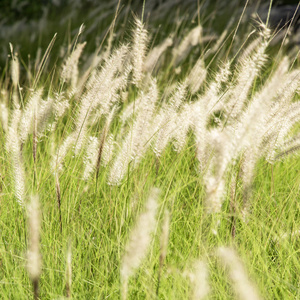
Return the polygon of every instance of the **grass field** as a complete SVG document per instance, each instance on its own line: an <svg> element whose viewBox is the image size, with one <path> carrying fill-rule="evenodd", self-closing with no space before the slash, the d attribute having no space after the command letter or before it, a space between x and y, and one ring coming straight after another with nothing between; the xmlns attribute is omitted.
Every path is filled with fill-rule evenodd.
<svg viewBox="0 0 300 300"><path fill-rule="evenodd" d="M189 1L178 6L167 0L156 7L150 0L140 7L137 3L77 1L73 6L56 1L44 8L37 5L31 11L25 4L24 19L19 19L18 0L4 11L16 21L5 20L0 36L4 51L1 58L0 103L1 107L0 180L1 199L0 204L0 294L2 299L294 299L300 298L300 215L300 163L297 152L300 147L299 123L300 117L299 90L300 76L298 47L288 42L288 34L275 43L278 32L287 28L269 28L268 21L247 20L254 6L237 1L221 14L215 2ZM45 14L40 20L40 10Z"/></svg>

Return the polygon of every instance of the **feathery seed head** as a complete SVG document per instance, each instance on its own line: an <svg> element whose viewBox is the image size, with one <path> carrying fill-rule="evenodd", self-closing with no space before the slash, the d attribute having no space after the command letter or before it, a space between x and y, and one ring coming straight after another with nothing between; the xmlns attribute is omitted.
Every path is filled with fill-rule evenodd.
<svg viewBox="0 0 300 300"><path fill-rule="evenodd" d="M223 247L219 247L216 254L220 257L221 261L229 270L229 274L233 282L235 291L239 298L239 299L250 300L256 300L260 299L260 297L254 286L249 279L247 275L243 265L235 251L229 248Z"/></svg>
<svg viewBox="0 0 300 300"><path fill-rule="evenodd" d="M142 262L145 258L151 241L151 235L155 228L156 220L155 218L157 209L157 200L159 196L160 191L156 188L152 188L150 195L147 202L146 201L145 210L138 218L135 227L130 234L129 240L125 248L125 253L122 259L120 272L121 276L122 288L122 295L123 299L126 299L127 289L129 279L135 272L140 266Z"/></svg>
<svg viewBox="0 0 300 300"><path fill-rule="evenodd" d="M38 111L40 109L40 105L42 97L43 89L41 88L32 93L26 105L22 114L22 117L20 121L20 140L24 143L27 139L29 134L33 132L33 128L34 122L38 117L39 116Z"/></svg>
<svg viewBox="0 0 300 300"><path fill-rule="evenodd" d="M209 279L209 275L207 265L204 261L196 261L193 266L193 271L188 272L188 276L192 285L192 299L197 300L205 299L209 293L210 291L210 286L208 280Z"/></svg>
<svg viewBox="0 0 300 300"><path fill-rule="evenodd" d="M41 272L41 265L40 242L40 214L39 199L37 195L31 197L31 202L28 207L28 214L29 236L29 241L28 258L27 267L30 279L33 281L37 281L39 279Z"/></svg>
<svg viewBox="0 0 300 300"><path fill-rule="evenodd" d="M11 65L11 75L12 81L14 88L18 88L17 87L19 83L20 70L19 61L16 53L12 58Z"/></svg>
<svg viewBox="0 0 300 300"><path fill-rule="evenodd" d="M86 44L86 42L82 43L77 44L76 48L67 59L65 63L61 72L61 79L66 82L71 82L71 86L74 90L75 89L77 84L78 78L78 65L79 59L84 48Z"/></svg>
<svg viewBox="0 0 300 300"><path fill-rule="evenodd" d="M159 196L160 191L156 188L152 188L150 195L147 201L145 206L145 210L138 218L135 227L130 234L130 237L126 247L125 248L125 253L122 260L121 267L121 277L123 281L133 275L135 271L139 267L146 255L151 239L151 234L154 230L156 222L155 218L157 209L157 200Z"/></svg>
<svg viewBox="0 0 300 300"><path fill-rule="evenodd" d="M72 278L72 254L71 241L69 241L68 246L66 257L66 289L67 297L70 298L71 298L71 294Z"/></svg>
<svg viewBox="0 0 300 300"><path fill-rule="evenodd" d="M169 37L168 37L160 44L152 49L148 54L145 60L144 67L143 65L143 69L145 72L149 72L151 73L154 68L155 68L157 64L159 59L169 46L170 47L173 43L173 39Z"/></svg>
<svg viewBox="0 0 300 300"><path fill-rule="evenodd" d="M144 27L144 24L137 18L135 18L135 28L133 32L132 53L133 76L133 83L137 85L141 82L143 75L143 67L145 58L148 39L148 35L147 31Z"/></svg>
<svg viewBox="0 0 300 300"><path fill-rule="evenodd" d="M202 26L200 25L191 30L185 37L178 47L173 49L173 55L175 60L174 62L175 66L179 66L177 65L186 58L192 48L193 47L200 43L202 32Z"/></svg>
<svg viewBox="0 0 300 300"><path fill-rule="evenodd" d="M204 81L206 77L207 71L202 57L200 57L190 72L187 78L187 83L189 86L192 94L195 94L199 89Z"/></svg>

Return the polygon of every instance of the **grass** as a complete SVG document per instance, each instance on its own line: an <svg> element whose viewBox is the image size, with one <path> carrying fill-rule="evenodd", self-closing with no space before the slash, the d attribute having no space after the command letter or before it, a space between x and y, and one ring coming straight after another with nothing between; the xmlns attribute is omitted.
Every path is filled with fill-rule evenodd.
<svg viewBox="0 0 300 300"><path fill-rule="evenodd" d="M33 39L33 47L25 36L12 42L16 48L20 48L21 75L18 90L21 101L21 112L29 101L33 81L27 78L31 67L33 79L37 77L37 70L34 66L34 54L31 63L27 63L25 57L29 47L35 52L39 46L46 50L42 41L44 35L49 37L48 44L56 30L59 34L36 87L43 87L43 100L60 95L69 101L69 107L65 114L59 117L54 132L44 130L38 139L36 161L33 156L35 130L31 129L29 137L18 152L24 165L26 190L24 205L20 205L16 196L15 163L13 149L7 149L8 133L2 117L0 152L0 228L1 232L0 251L0 294L3 299L61 299L65 298L84 299L121 299L122 295L120 271L125 249L133 229L145 206L150 191L154 186L160 189L156 222L146 257L128 282L128 299L190 299L193 293L193 267L197 261L204 261L208 267L210 292L207 297L211 299L231 299L237 297L233 282L218 253L221 246L234 249L243 263L245 271L261 297L267 299L296 299L300 297L299 278L300 267L299 250L300 205L298 200L300 183L299 171L300 163L297 155L291 155L270 163L264 155L258 156L251 185L250 212L246 217L243 213L245 190L242 175L243 169L242 152L230 159L224 176L226 191L221 209L213 213L207 213L208 184L206 175L210 171L215 178L219 165L211 163L206 171L200 171L200 163L197 157L196 135L190 127L183 149L178 152L170 142L160 156L154 155L155 141L149 139L147 148L137 164L134 159L127 165L124 177L118 185L107 185L109 173L127 133L134 135L133 126L139 118L138 98L142 92L147 96L149 83L144 76L145 86L128 82L123 90L129 93L127 101L117 101L116 112L108 131L113 134L116 147L112 159L107 166L100 165L99 173L94 172L88 180L83 180L86 152L84 146L76 156L71 146L64 159L63 172L51 167L56 150L76 128L76 122L84 94L71 93L69 81L63 83L60 76L63 63L70 54L82 17L81 13L64 6L61 14L68 11L76 16L62 21L60 13L49 20L50 28ZM183 82L195 62L215 41L197 45L180 65L181 71L173 65L172 47L166 50L161 64L151 75L157 78L158 100L155 106L155 112L168 108L169 97L166 90L174 83ZM32 284L27 271L28 251L31 242L28 224L27 208L31 195L38 195L41 209L40 249L42 258L42 267L38 295L34 295ZM175 33L175 48L189 29L195 27L189 18L197 19L197 15L171 10L164 20L145 16L152 43L156 45L171 33ZM80 79L83 74L85 63L95 50L93 42L101 31L100 42L104 43L99 54L104 53L107 41L104 37L116 8L113 4L103 25L89 32L89 27L99 20L92 18L86 28L87 33L78 37L78 42L88 41L79 65ZM199 92L193 95L188 91L183 103L195 103L211 86L231 42L230 37L218 52L207 56L204 60L209 73ZM274 55L280 60L287 50L283 47L280 51L275 47L268 48L269 60L255 78L246 101L245 108L265 84L266 78L275 64ZM10 79L9 58L6 65L2 64L1 91L1 102L9 111L9 129L16 109L12 103L14 86ZM113 49L119 46L120 41L131 43L130 33L135 25L126 5L117 19ZM160 251L162 228L166 209L170 212L169 234L167 255L162 267L158 290ZM221 110L208 118L207 131L219 130L220 136L234 121ZM247 36L243 27L238 33L239 42L232 47L230 57L232 61L231 70L238 73L236 53ZM88 127L86 135L100 137L107 120L106 115ZM67 286L67 253L69 244L72 254L71 266L72 270L70 292ZM135 103L132 117L123 124L119 117L131 102ZM222 83L221 89L223 94L234 89L230 81L236 75L230 75L230 79ZM212 160L220 149L214 144L202 141L215 148L210 154ZM295 122L288 134L297 135L299 124ZM203 11L203 16L210 16L213 3ZM54 111L46 123L53 124L55 117ZM59 46L65 47L63 57L59 53ZM17 124L18 135L25 130ZM293 102L297 103L298 95L292 94ZM195 284L201 285L201 278L196 277ZM119 67L116 77L125 72ZM300 62L296 59L293 68L297 68ZM60 204L57 192L58 184L60 189ZM177 28L171 21L178 20ZM213 32L213 27L208 27L207 32ZM88 16L95 8L91 5ZM157 24L164 21L159 30ZM59 26L65 29L61 35ZM144 132L139 137L142 142ZM121 65L127 65L125 59Z"/></svg>
<svg viewBox="0 0 300 300"><path fill-rule="evenodd" d="M287 234L299 230L299 204L297 200L299 192L299 178L298 174L299 162L295 159L276 164L273 169L273 181L271 166L264 163L259 164L255 185L252 214L247 224L237 218L235 240L231 235L231 218L226 205L220 217L221 221L217 237L211 234L210 229L211 216L203 216L203 189L198 178L190 149L186 149L181 157L171 164L173 152L170 148L162 160L161 175L157 180L162 191L166 191L160 202L159 220L164 206L169 208L171 212L170 236L167 259L163 272L160 288L162 299L185 299L189 293L189 284L187 280L182 280L182 272L197 258L206 258L209 264L212 296L219 299L231 298L232 290L221 267L217 265L214 253L217 246L226 245L234 245L247 264L247 269L251 277L256 279L257 284L264 297L293 299L298 295L299 245L298 237ZM72 294L74 298L119 298L119 266L123 247L133 222L141 207L145 191L154 181L153 163L150 156L128 180L125 184L113 188L103 185L98 191L92 190L84 191L84 185L78 181L78 174L67 173L61 180L62 200L63 231L60 232L57 206L53 180L44 174L39 174L41 183L39 193L43 214L41 245L43 261L43 270L40 284L41 298L57 298L65 293L65 258L68 239L72 239ZM1 202L1 225L2 229L1 258L1 295L6 299L30 298L31 286L25 267L26 240L27 234L24 212L9 193L10 177L2 173L6 179L1 181L2 191L7 193ZM159 242L157 237L151 246L151 251L148 258L137 275L130 282L130 298L154 298L158 264ZM129 204L134 201L134 208ZM101 177L106 174L101 171ZM285 238L280 237L287 233Z"/></svg>

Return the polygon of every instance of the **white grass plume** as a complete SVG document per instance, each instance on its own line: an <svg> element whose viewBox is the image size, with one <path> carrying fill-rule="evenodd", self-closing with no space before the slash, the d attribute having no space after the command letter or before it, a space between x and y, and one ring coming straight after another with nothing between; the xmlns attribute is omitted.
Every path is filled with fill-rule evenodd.
<svg viewBox="0 0 300 300"><path fill-rule="evenodd" d="M76 135L73 133L69 134L62 143L57 150L57 151L51 162L51 168L53 173L59 173L63 171L63 166L65 158L70 150L74 145L76 141Z"/></svg>
<svg viewBox="0 0 300 300"><path fill-rule="evenodd" d="M90 137L90 139L89 143L87 147L86 155L84 160L85 164L85 168L83 176L83 180L87 180L95 169L99 167L102 160L102 156L103 152L106 142L109 129L114 116L115 111L114 107L107 118L106 123L102 131L101 138L99 139L96 137ZM110 158L106 157L106 161Z"/></svg>
<svg viewBox="0 0 300 300"><path fill-rule="evenodd" d="M85 167L83 175L83 179L86 180L90 177L92 173L95 169L95 167L97 160L97 156L100 142L98 138L90 135L89 140L87 147L86 154L84 160Z"/></svg>
<svg viewBox="0 0 300 300"><path fill-rule="evenodd" d="M29 247L27 257L27 268L29 276L33 284L35 297L38 292L38 283L41 273L41 269L42 261L40 251L40 228L41 226L39 201L39 197L37 195L31 197L31 201L28 207L28 217L29 239Z"/></svg>
<svg viewBox="0 0 300 300"><path fill-rule="evenodd" d="M47 98L49 99L40 101L39 106L37 110L36 123L37 121L37 136L39 137L43 135L43 131L46 130L49 124L49 120L53 113L54 111L55 113L54 109L55 99L49 97Z"/></svg>
<svg viewBox="0 0 300 300"><path fill-rule="evenodd" d="M215 111L222 110L224 105L223 100L224 102L222 95L223 91L222 90L222 86L226 83L228 88L231 86L228 82L229 78L231 74L230 68L231 66L230 62L225 62L224 65L223 63L215 76L214 81L210 82L208 88L203 97L199 97L199 101L204 101L203 106L207 111L207 113L211 113Z"/></svg>
<svg viewBox="0 0 300 300"><path fill-rule="evenodd" d="M102 156L101 165L105 167L108 166L108 165L112 159L114 151L115 145L115 143L113 134L109 133L104 144Z"/></svg>
<svg viewBox="0 0 300 300"><path fill-rule="evenodd" d="M227 95L229 100L226 106L226 110L230 120L235 120L241 113L246 101L248 97L249 92L253 84L254 80L265 63L266 59L265 51L268 45L268 42L263 40L259 45L258 49L256 49L255 53L248 57L243 60L240 65L240 70L238 73L237 83L236 84Z"/></svg>
<svg viewBox="0 0 300 300"><path fill-rule="evenodd" d="M24 206L26 188L25 183L25 174L22 156L21 149L21 145L18 128L21 117L21 111L18 109L14 109L12 115L10 124L6 137L6 149L9 153L11 157L13 165L14 173L15 195L19 204Z"/></svg>
<svg viewBox="0 0 300 300"><path fill-rule="evenodd" d="M11 64L11 77L14 89L16 90L19 84L20 70L19 62L17 54L14 54L13 47L14 46L10 43L9 42L11 54L12 59Z"/></svg>
<svg viewBox="0 0 300 300"><path fill-rule="evenodd" d="M128 45L122 45L112 53L112 54L99 71L94 73L94 74L87 83L87 90L81 100L75 123L75 132L77 136L77 141L75 147L75 154L79 153L83 145L86 141L86 135L90 118L93 111L97 108L100 112L100 114L108 114L110 111L112 106L118 102L119 98L118 91L122 90L126 86L128 77L132 67L125 63L126 56L128 52ZM123 70L123 73L119 73Z"/></svg>
<svg viewBox="0 0 300 300"><path fill-rule="evenodd" d="M72 252L71 241L69 241L68 246L67 252L66 255L66 294L67 298L71 298L72 284Z"/></svg>
<svg viewBox="0 0 300 300"><path fill-rule="evenodd" d="M120 184L126 173L128 169L128 166L132 158L130 157L131 153L131 144L130 139L128 136L123 142L118 154L117 155L110 170L108 177L108 184L111 185L116 185Z"/></svg>
<svg viewBox="0 0 300 300"><path fill-rule="evenodd" d="M192 289L191 299L196 300L206 299L210 291L209 278L209 274L207 264L206 262L198 260L200 261L196 261L193 265L193 270L191 271L186 272L187 275L191 283Z"/></svg>
<svg viewBox="0 0 300 300"><path fill-rule="evenodd" d="M187 33L183 40L179 45L179 46L173 49L174 65L176 66L186 58L190 51L193 47L200 43L202 32L202 26L200 25L191 30L189 33Z"/></svg>
<svg viewBox="0 0 300 300"><path fill-rule="evenodd" d="M12 59L11 66L11 72L12 82L15 89L17 89L19 82L20 72L19 61L17 56L15 54Z"/></svg>
<svg viewBox="0 0 300 300"><path fill-rule="evenodd" d="M249 197L251 194L251 187L254 174L254 170L256 163L260 157L267 156L268 161L272 161L276 154L276 148L280 148L280 144L284 142L284 137L290 128L286 122L288 118L291 122L288 124L293 124L293 118L291 114L287 119L284 115L288 110L292 111L297 114L297 109L291 104L287 105L291 100L291 96L296 91L292 88L292 92L288 91L289 96L289 100L285 97L280 97L280 91L288 89L288 85L283 90L281 85L286 86L286 80L291 75L286 75L289 66L287 58L284 58L271 78L265 84L261 90L256 93L246 109L240 116L240 120L237 124L235 133L238 140L236 144L238 153L244 152L241 167L241 172L243 184L245 191L245 197L244 202L249 208ZM245 212L249 209L245 207Z"/></svg>
<svg viewBox="0 0 300 300"><path fill-rule="evenodd" d="M0 102L0 117L2 128L4 132L7 132L8 128L8 114L9 116L8 108L6 104L7 103L2 102L1 104Z"/></svg>
<svg viewBox="0 0 300 300"><path fill-rule="evenodd" d="M133 160L136 165L150 146L150 142L153 136L153 123L152 123L155 110L155 106L158 96L158 92L156 82L156 80L150 80L150 85L147 92L144 94L142 91L140 108L138 111L136 118L130 128L125 138L122 142L121 148L111 168L108 180L109 184L119 184L126 173L127 172L129 163Z"/></svg>
<svg viewBox="0 0 300 300"><path fill-rule="evenodd" d="M142 262L146 257L151 240L151 235L155 228L156 222L157 200L159 196L159 190L156 188L152 188L150 195L147 201L145 207L145 211L137 218L136 224L134 228L130 234L129 240L125 248L125 252L121 262L121 269L120 269L122 289L122 298L126 299L129 278L134 275L136 271L140 266Z"/></svg>
<svg viewBox="0 0 300 300"><path fill-rule="evenodd" d="M236 150L236 141L233 137L232 129L229 127L222 130L215 129L210 131L210 143L213 149L213 155L209 162L208 171L204 175L204 179L206 190L206 199L205 201L207 212L210 213L220 212L225 192L225 176L229 165L237 153Z"/></svg>
<svg viewBox="0 0 300 300"><path fill-rule="evenodd" d="M29 134L33 132L34 119L37 118L38 114L38 110L40 107L40 105L43 89L39 89L36 91L32 92L26 105L23 111L21 120L20 121L20 140L24 143L27 139Z"/></svg>
<svg viewBox="0 0 300 300"><path fill-rule="evenodd" d="M187 83L189 86L192 94L195 94L199 89L205 80L207 72L204 62L202 57L200 57L195 64L190 72L187 77Z"/></svg>
<svg viewBox="0 0 300 300"><path fill-rule="evenodd" d="M86 44L86 42L82 43L78 43L75 50L73 51L67 59L63 66L61 73L61 79L65 82L69 82L71 83L71 87L74 91L76 89L77 85L79 72L78 67L79 59L84 48Z"/></svg>
<svg viewBox="0 0 300 300"><path fill-rule="evenodd" d="M20 103L18 91L19 82L20 72L20 67L17 53L14 53L13 46L10 42L9 44L10 45L11 57L12 57L11 64L11 76L13 87L12 99L14 107L15 108L20 108Z"/></svg>
<svg viewBox="0 0 300 300"><path fill-rule="evenodd" d="M158 92L157 83L155 79L150 79L149 89L145 95L142 99L141 109L140 110L133 125L133 129L131 134L132 144L132 152L131 156L138 160L142 157L149 145L149 140L151 137L152 133L151 129L152 125L151 121L155 112L155 107L158 97Z"/></svg>
<svg viewBox="0 0 300 300"><path fill-rule="evenodd" d="M258 292L253 284L249 279L243 265L235 251L229 248L221 247L217 249L217 254L220 258L223 265L229 269L229 275L233 283L234 289L239 299L248 300L256 300L261 299Z"/></svg>
<svg viewBox="0 0 300 300"><path fill-rule="evenodd" d="M192 124L191 117L192 112L191 111L191 106L188 104L184 104L181 109L175 117L175 119L174 130L172 134L173 140L173 144L176 152L181 152L183 149L187 141L187 138L189 130Z"/></svg>
<svg viewBox="0 0 300 300"><path fill-rule="evenodd" d="M221 208L223 203L223 199L225 191L225 182L223 177L218 177L210 175L205 177L205 181L206 195L205 203L206 211L209 213L217 213L221 211Z"/></svg>
<svg viewBox="0 0 300 300"><path fill-rule="evenodd" d="M173 39L170 37L168 37L160 44L155 47L150 51L145 59L145 62L143 66L143 71L146 72L150 72L150 74L157 65L158 61L162 55L166 50L169 47L173 44Z"/></svg>
<svg viewBox="0 0 300 300"><path fill-rule="evenodd" d="M208 162L211 150L210 143L210 134L208 128L208 123L211 116L214 111L218 111L223 109L224 105L224 97L222 97L222 85L227 82L230 75L230 63L225 63L220 69L213 80L209 84L208 88L204 95L200 95L197 101L192 104L190 109L191 113L191 118L192 126L194 131L196 142L196 155L199 162L200 170L202 172L206 169Z"/></svg>
<svg viewBox="0 0 300 300"><path fill-rule="evenodd" d="M187 85L186 81L178 84L176 89L174 93L167 104L165 104L155 118L154 123L157 127L156 131L156 140L154 146L154 152L158 157L162 155L163 151L167 145L176 134L176 130L178 127L177 146L178 146L177 150L180 150L184 143L184 138L179 137L182 133L182 132L178 133L180 129L184 129L183 130L183 136L190 124L185 123L179 125L176 121L176 119L178 123L178 116L180 113L180 108L182 104L186 99L187 89ZM181 128L177 126L184 126ZM185 120L188 121L188 119Z"/></svg>
<svg viewBox="0 0 300 300"><path fill-rule="evenodd" d="M140 83L143 77L143 67L146 54L147 43L148 39L148 35L147 31L144 27L144 25L140 19L136 18L135 19L135 28L132 34L133 35L132 50L132 54L133 76L133 83L137 85Z"/></svg>

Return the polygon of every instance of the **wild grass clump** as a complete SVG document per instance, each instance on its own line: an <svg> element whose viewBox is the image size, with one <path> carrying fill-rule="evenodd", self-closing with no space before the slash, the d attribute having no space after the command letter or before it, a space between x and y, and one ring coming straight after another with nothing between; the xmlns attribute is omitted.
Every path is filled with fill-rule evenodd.
<svg viewBox="0 0 300 300"><path fill-rule="evenodd" d="M290 299L298 297L298 274L300 267L298 254L299 210L297 199L299 187L298 164L300 107L298 97L300 81L299 59L290 54L283 44L274 56L272 42L277 33L261 20L251 32L242 27L242 13L236 21L233 17L222 34L213 33L200 13L201 9L209 11L209 6L197 7L197 14L189 22L190 14L178 15L165 34L157 32L155 25L147 15L147 4L143 9L142 18L132 17L128 8L116 3L105 8L109 16L114 8L116 15L92 53L89 44L93 43L89 26L82 25L69 32L68 44L62 44L60 52L56 49L60 33L54 35L44 53L27 62L16 51L17 45L9 44L10 56L0 82L2 152L0 177L2 233L0 273L3 278L0 293L6 299L72 297L76 298L149 299L155 298L172 299L238 298L243 299ZM173 8L169 0L163 6ZM89 11L91 18L97 13ZM169 13L175 18L174 10Z"/></svg>

